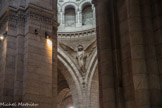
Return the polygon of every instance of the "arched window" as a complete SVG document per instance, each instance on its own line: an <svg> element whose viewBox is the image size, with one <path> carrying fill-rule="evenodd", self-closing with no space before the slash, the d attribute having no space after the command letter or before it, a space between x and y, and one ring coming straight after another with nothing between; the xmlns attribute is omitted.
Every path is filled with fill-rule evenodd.
<svg viewBox="0 0 162 108"><path fill-rule="evenodd" d="M82 24L84 25L88 25L93 24L93 14L92 5L89 3L85 3L82 7Z"/></svg>
<svg viewBox="0 0 162 108"><path fill-rule="evenodd" d="M67 6L65 9L65 27L74 27L76 24L76 19L75 8L74 7L70 5L71 6Z"/></svg>

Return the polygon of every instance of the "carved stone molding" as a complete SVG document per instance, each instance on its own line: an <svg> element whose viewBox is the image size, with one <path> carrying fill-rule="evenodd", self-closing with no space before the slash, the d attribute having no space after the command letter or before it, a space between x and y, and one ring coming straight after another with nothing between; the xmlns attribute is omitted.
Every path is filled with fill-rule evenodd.
<svg viewBox="0 0 162 108"><path fill-rule="evenodd" d="M8 20L8 16L6 14L4 17L0 19L0 32L2 29L6 24Z"/></svg>
<svg viewBox="0 0 162 108"><path fill-rule="evenodd" d="M32 11L30 11L26 13L26 19L31 18L30 19L30 20L35 21L36 21L46 24L52 24L53 20L52 22L52 16L50 17L46 16L41 13L37 13ZM28 20L26 20L26 21L27 21Z"/></svg>
<svg viewBox="0 0 162 108"><path fill-rule="evenodd" d="M21 22L24 26L24 24L29 21L35 22L39 22L40 24L40 22L45 25L51 25L57 28L58 26L58 24L54 17L53 13L46 14L44 11L44 13L40 10L39 9L36 11L34 9L30 9L30 8L26 10L21 10L21 9L17 11L9 9L11 10L7 11L6 12L0 20L0 30L1 28L5 23L6 25L6 22L9 22L9 25L7 26L16 27L18 23L20 24Z"/></svg>
<svg viewBox="0 0 162 108"><path fill-rule="evenodd" d="M89 36L96 35L96 29L92 29L83 31L75 32L69 32L63 33L65 32L60 32L56 35L58 35L58 38L76 38Z"/></svg>

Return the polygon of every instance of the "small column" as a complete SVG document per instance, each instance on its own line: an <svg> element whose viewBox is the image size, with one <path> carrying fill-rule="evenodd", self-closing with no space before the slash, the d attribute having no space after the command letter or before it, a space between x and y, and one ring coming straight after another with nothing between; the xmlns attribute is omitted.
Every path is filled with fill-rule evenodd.
<svg viewBox="0 0 162 108"><path fill-rule="evenodd" d="M76 17L76 26L78 23L78 11L76 9L75 13Z"/></svg>
<svg viewBox="0 0 162 108"><path fill-rule="evenodd" d="M59 13L58 16L59 19L60 17L59 21L60 19L60 26L62 23L62 12L61 11L57 12Z"/></svg>
<svg viewBox="0 0 162 108"><path fill-rule="evenodd" d="M78 9L76 12L76 27L81 27L82 23L81 19L82 15L81 16L81 11Z"/></svg>
<svg viewBox="0 0 162 108"><path fill-rule="evenodd" d="M60 26L63 27L64 27L64 23L66 23L64 21L65 17L64 16L65 12L64 11L60 11L60 18L61 22L60 20Z"/></svg>
<svg viewBox="0 0 162 108"><path fill-rule="evenodd" d="M82 27L82 11L80 9L80 14L79 19L80 17L80 23Z"/></svg>
<svg viewBox="0 0 162 108"><path fill-rule="evenodd" d="M96 10L94 6L95 5L92 5L93 15L93 24L97 23L96 22Z"/></svg>

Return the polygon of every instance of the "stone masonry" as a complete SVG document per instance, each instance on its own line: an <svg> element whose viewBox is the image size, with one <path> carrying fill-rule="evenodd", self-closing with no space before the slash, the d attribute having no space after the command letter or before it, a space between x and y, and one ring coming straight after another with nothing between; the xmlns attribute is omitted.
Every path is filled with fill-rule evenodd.
<svg viewBox="0 0 162 108"><path fill-rule="evenodd" d="M2 6L0 12L1 17L0 24L0 34L5 38L0 43L0 76L1 74L0 83L0 102L24 102L22 103L28 102L32 102L38 104L37 108L55 108L57 104L56 105L57 91L57 36L57 19L56 15L57 7L54 5L57 5L57 1L53 0L44 1L42 0L40 2L33 0L4 0L0 2ZM53 46L48 46L47 40L45 37L45 33L49 35L52 42L55 43Z"/></svg>

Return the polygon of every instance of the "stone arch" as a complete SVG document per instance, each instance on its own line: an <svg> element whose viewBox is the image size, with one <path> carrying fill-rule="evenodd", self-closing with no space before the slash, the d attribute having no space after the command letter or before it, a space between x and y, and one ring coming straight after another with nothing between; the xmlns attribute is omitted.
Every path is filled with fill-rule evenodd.
<svg viewBox="0 0 162 108"><path fill-rule="evenodd" d="M79 10L82 11L84 5L87 4L91 4L92 5L91 1L89 0L90 1L85 1L81 2L79 6Z"/></svg>
<svg viewBox="0 0 162 108"><path fill-rule="evenodd" d="M87 81L88 80L88 76L90 76L90 74L93 74L95 72L91 73L90 69L91 70L91 68L95 68L95 66L94 67L91 66L94 65L96 61L97 62L97 59L96 58L97 58L97 48L94 54L92 57L91 61L90 62L89 66L88 66L87 73L88 73L85 78L85 81ZM94 70L92 69L92 70Z"/></svg>
<svg viewBox="0 0 162 108"><path fill-rule="evenodd" d="M62 11L61 6L58 2L57 7L58 11Z"/></svg>
<svg viewBox="0 0 162 108"><path fill-rule="evenodd" d="M98 77L98 65L97 54L97 50L96 50L91 60L88 70L88 74L87 74L85 79L88 84L87 83L88 87L88 91L87 89L88 93L88 98L89 96L88 100L89 98L88 102L89 101L88 107L91 108L98 108L98 104L99 104L97 98L99 98L98 95L98 88L97 90L98 86L98 82L96 81L99 81L95 79L98 79L95 77ZM93 97L95 93L95 96L98 96L96 97ZM95 87L96 85L96 89ZM93 105L94 103L95 105ZM97 106L95 106L96 104Z"/></svg>
<svg viewBox="0 0 162 108"><path fill-rule="evenodd" d="M99 78L98 73L99 75L98 71L98 67L97 65L94 71L94 73L91 79L91 82L89 86L90 86L89 89L89 98L90 96L89 100L90 98L89 102L89 106L87 107L92 108L99 108Z"/></svg>
<svg viewBox="0 0 162 108"><path fill-rule="evenodd" d="M75 9L76 12L78 8L77 4L76 4L73 2L68 2L62 5L62 11L66 12L65 11L65 8L68 6L73 6Z"/></svg>
<svg viewBox="0 0 162 108"><path fill-rule="evenodd" d="M64 18L65 26L68 27L75 27L76 25L76 21L77 15L76 14L76 10L75 6L74 6L70 4L71 5L66 5L66 7L64 9Z"/></svg>
<svg viewBox="0 0 162 108"><path fill-rule="evenodd" d="M66 88L64 89L58 93L57 99L58 101L57 108L62 108L62 105L64 102L63 103L64 99L68 98L66 97L71 97L71 92L69 88ZM71 103L72 105L72 102Z"/></svg>
<svg viewBox="0 0 162 108"><path fill-rule="evenodd" d="M65 79L66 79L70 89L71 89L72 96L74 105L75 108L80 108L82 107L82 103L81 101L82 97L82 93L80 85L80 79L78 79L76 78L81 78L76 76L74 71L75 69L74 70L71 68L76 68L72 65L73 66L69 66L69 60L66 59L69 59L63 56L66 56L62 53L63 54L59 53L62 51L59 51L58 54L58 64L59 64L64 67L60 67L64 70L65 70L67 71L62 71L62 73L65 77Z"/></svg>
<svg viewBox="0 0 162 108"><path fill-rule="evenodd" d="M58 49L58 55L61 55L61 56L58 56L58 59L59 57L60 59L62 55L63 60L65 61L66 60L68 68L69 70L72 66L72 70L73 68L75 72L71 71L70 72L74 79L76 77L81 79L78 79L79 82L82 82L81 76L79 71L75 65L67 55L59 48ZM68 65L69 63L70 65L71 66Z"/></svg>
<svg viewBox="0 0 162 108"><path fill-rule="evenodd" d="M82 16L82 25L89 25L93 24L93 13L92 4L89 2L83 2L83 3L80 8L81 8Z"/></svg>

